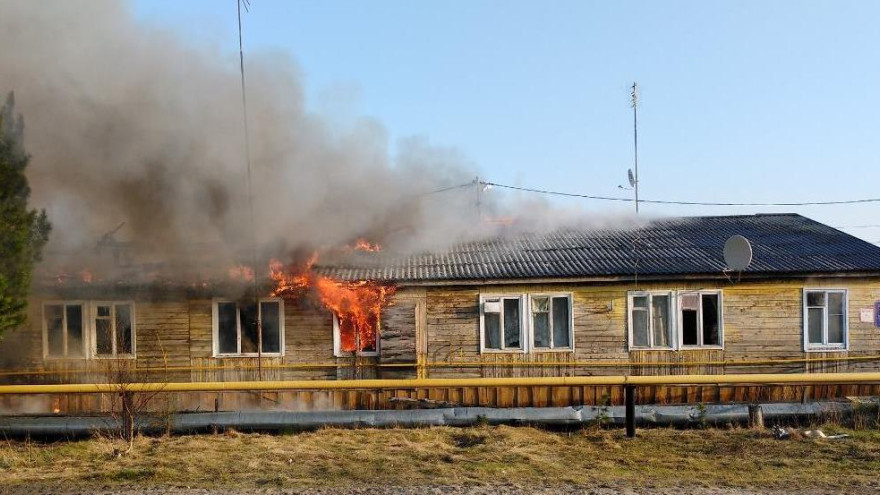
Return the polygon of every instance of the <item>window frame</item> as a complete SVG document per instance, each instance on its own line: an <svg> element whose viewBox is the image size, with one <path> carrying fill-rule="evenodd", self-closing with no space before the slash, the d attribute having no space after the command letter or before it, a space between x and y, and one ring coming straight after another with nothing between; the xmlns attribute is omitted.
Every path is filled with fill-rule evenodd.
<svg viewBox="0 0 880 495"><path fill-rule="evenodd" d="M527 309L526 294L498 293L500 294L480 294L479 301L479 308L480 314L479 323L480 353L525 354L529 352L530 347L526 327L528 323L526 319L530 313ZM485 313L484 306L485 302L494 300L498 299L502 306L500 326L501 330L501 349L486 348L485 327ZM504 328L503 301L506 299L519 301L519 315L520 323L519 327L520 335L520 346L517 348L505 348L504 341Z"/></svg>
<svg viewBox="0 0 880 495"><path fill-rule="evenodd" d="M262 303L267 302L277 302L279 306L279 352L255 352L241 353L241 341L242 335L240 306L239 301L233 299L219 298L212 299L212 357L219 358L266 357L282 357L285 353L285 311L283 298L275 297L256 298L259 318L262 322ZM219 314L218 305L222 303L234 303L236 306L236 321L237 353L219 353Z"/></svg>
<svg viewBox="0 0 880 495"><path fill-rule="evenodd" d="M804 352L824 352L849 351L849 304L848 289L844 288L804 288L802 291L802 314L803 348ZM825 293L825 301L822 334L823 338L823 343L819 344L809 343L808 312L810 308L815 308L818 306L808 306L807 299L809 293ZM828 295L834 293L843 294L843 342L839 344L828 344Z"/></svg>
<svg viewBox="0 0 880 495"><path fill-rule="evenodd" d="M675 301L676 295L676 291L672 290L652 290L650 291L627 291L627 312L628 340L627 345L629 351L639 351L643 350L652 351L674 351L679 349L679 336L677 331L670 332L671 341L669 346L665 347L654 346L653 343L654 336L652 310L653 312L653 296L668 296L667 310L669 315L669 320L666 324L673 329L677 328L677 313L676 309L678 306ZM648 332L649 346L634 346L633 312L634 306L633 301L634 297L648 297L648 303L647 307L648 315Z"/></svg>
<svg viewBox="0 0 880 495"><path fill-rule="evenodd" d="M136 328L135 305L133 300L116 301L102 300L101 301L89 301L89 337L90 341L89 346L90 357L94 359L136 359ZM108 354L99 355L97 351L97 321L98 316L97 311L97 306L110 306L113 335L113 354L107 355ZM116 349L117 345L116 326L116 306L126 304L131 307L131 338L132 352L129 354L118 354Z"/></svg>
<svg viewBox="0 0 880 495"><path fill-rule="evenodd" d="M83 300L50 300L43 301L41 305L43 360L82 360L91 358L89 354L90 349L89 336L90 332L88 328L90 318L88 301ZM53 355L49 355L48 328L46 317L46 306L62 306L62 312L64 352L64 356ZM82 355L78 356L68 356L67 306L77 306L78 304L81 308L82 318Z"/></svg>
<svg viewBox="0 0 880 495"><path fill-rule="evenodd" d="M542 292L538 293L528 294L527 305L528 332L529 336L528 340L530 349L536 352L546 353L547 352L570 352L575 350L574 331L573 298L573 293L569 292ZM535 345L535 340L533 302L534 298L549 298L550 330L550 347L539 347ZM552 302L553 298L562 298L566 298L568 302L568 321L569 345L565 347L555 347L553 325L553 311Z"/></svg>
<svg viewBox="0 0 880 495"><path fill-rule="evenodd" d="M698 290L686 290L674 291L676 301L675 303L676 311L675 315L677 331L678 346L676 348L682 350L692 350L705 349L724 350L724 344L723 291L720 289L700 289ZM699 297L699 307L697 315L698 329L698 345L684 345L683 330L683 322L680 316L682 309L682 295L697 294ZM718 334L719 344L715 345L706 345L702 343L704 337L703 330L703 306L702 295L717 295L718 299Z"/></svg>
<svg viewBox="0 0 880 495"><path fill-rule="evenodd" d="M338 315L334 312L331 311L333 323L333 351L334 357L374 357L379 356L381 349L381 319L377 320L376 337L376 347L375 351L357 351L347 352L341 350L341 339Z"/></svg>

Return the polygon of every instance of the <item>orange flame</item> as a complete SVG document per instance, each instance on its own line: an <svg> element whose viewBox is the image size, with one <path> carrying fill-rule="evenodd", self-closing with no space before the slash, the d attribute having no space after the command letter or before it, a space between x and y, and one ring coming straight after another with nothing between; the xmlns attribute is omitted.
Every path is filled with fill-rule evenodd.
<svg viewBox="0 0 880 495"><path fill-rule="evenodd" d="M56 284L63 285L71 281L78 281L89 284L95 281L95 276L88 268L83 268L77 271L71 272L66 271L59 273L55 276Z"/></svg>
<svg viewBox="0 0 880 495"><path fill-rule="evenodd" d="M370 243L367 239L360 238L355 242L354 249L356 250L368 252L377 252L381 250L381 245L377 243Z"/></svg>
<svg viewBox="0 0 880 495"><path fill-rule="evenodd" d="M345 352L359 352L376 350L381 310L389 304L396 288L371 281L341 281L317 274L312 268L318 257L317 253L312 255L304 265L286 267L279 260L273 260L270 264L271 276L276 286L272 294L286 299L302 297L308 290L315 297L321 305L334 313L338 320L340 335L340 349Z"/></svg>
<svg viewBox="0 0 880 495"><path fill-rule="evenodd" d="M254 281L254 272L252 268L248 266L244 265L240 265L231 268L230 267L228 271L230 279L238 281L238 280L250 282Z"/></svg>

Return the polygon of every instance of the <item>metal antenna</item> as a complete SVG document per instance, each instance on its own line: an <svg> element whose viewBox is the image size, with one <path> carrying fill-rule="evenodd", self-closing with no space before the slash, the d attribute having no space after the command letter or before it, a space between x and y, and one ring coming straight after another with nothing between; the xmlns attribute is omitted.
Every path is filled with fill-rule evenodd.
<svg viewBox="0 0 880 495"><path fill-rule="evenodd" d="M257 318L256 324L257 330L258 379L262 381L262 329L257 277L258 277L257 252L255 226L255 219L253 199L251 164L247 106L245 86L245 74L244 69L241 13L242 5L249 13L250 0L236 0L237 4L238 30L240 62L241 88L241 94L243 114L243 126L245 150L245 156L247 168L247 186L250 221L250 228L252 259L252 275L255 306Z"/></svg>
<svg viewBox="0 0 880 495"><path fill-rule="evenodd" d="M631 102L633 110L634 150L634 176L631 181L634 189L635 199L635 208L637 215L639 212L639 185L638 162L638 143L637 120L638 94L638 89L637 84L635 81L632 86L631 97Z"/></svg>

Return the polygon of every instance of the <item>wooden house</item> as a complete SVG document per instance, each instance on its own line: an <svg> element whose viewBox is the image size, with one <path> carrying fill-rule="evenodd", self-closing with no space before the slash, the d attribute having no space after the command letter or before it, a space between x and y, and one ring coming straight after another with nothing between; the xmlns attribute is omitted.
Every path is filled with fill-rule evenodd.
<svg viewBox="0 0 880 495"><path fill-rule="evenodd" d="M628 229L563 230L541 235L522 235L458 245L443 252L402 256L391 253L361 253L314 268L320 275L339 281L369 280L397 287L391 302L381 312L377 342L357 352L346 352L340 322L332 312L310 301L269 297L271 286L256 300L242 297L228 285L204 286L136 283L124 280L36 285L29 309L29 325L7 335L0 345L0 381L7 383L111 382L123 367L129 380L161 382L365 378L566 376L589 375L771 373L879 370L880 364L880 247L794 213L750 215L659 219ZM531 397L481 399L478 391L444 391L443 398L496 405L537 405L599 402L600 391L570 393L558 401ZM752 264L740 272L728 270L721 251L732 235L744 235L754 248ZM382 399L328 397L338 407L385 407ZM194 402L216 408L217 400L199 396ZM250 323L258 313L263 326L260 337ZM89 409L82 404L61 409Z"/></svg>

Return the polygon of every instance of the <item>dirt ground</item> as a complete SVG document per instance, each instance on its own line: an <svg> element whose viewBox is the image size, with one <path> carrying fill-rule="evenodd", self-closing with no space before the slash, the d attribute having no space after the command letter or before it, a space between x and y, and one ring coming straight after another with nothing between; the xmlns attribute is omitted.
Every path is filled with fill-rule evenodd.
<svg viewBox="0 0 880 495"><path fill-rule="evenodd" d="M307 489L303 490L271 488L229 489L215 489L207 488L195 489L164 487L145 487L134 485L89 490L55 485L23 485L21 486L0 488L0 493L12 495L43 495L54 494L67 495L80 494L111 495L124 494L147 495L242 495L246 494L269 495L295 494L306 495L377 495L381 494L400 495L554 495L690 495L790 495L801 494L805 495L838 494L843 492L833 489L799 490L787 491L751 489L681 487L633 489L623 487L619 488L570 485L545 486L539 485L519 486L509 485L471 486L454 486L446 485L399 487L359 487L324 489ZM872 490L860 491L860 493L880 493L880 488L876 487Z"/></svg>
<svg viewBox="0 0 880 495"><path fill-rule="evenodd" d="M750 489L681 487L633 489L624 487L618 488L568 485L545 486L539 485L519 486L509 485L471 486L452 486L448 485L397 487L360 487L325 489L307 489L303 490L270 488L231 489L215 489L207 488L195 489L162 487L122 486L89 490L53 485L26 485L22 486L0 488L0 493L12 495L43 495L54 494L67 495L80 494L111 495L124 494L147 495L242 495L247 494L270 495L295 494L306 495L377 495L381 494L400 495L526 495L530 494L545 495L678 495L793 495L797 494L810 495L838 494L843 492L836 489L795 490L789 491ZM880 488L876 487L872 490L859 491L859 493L880 493Z"/></svg>

